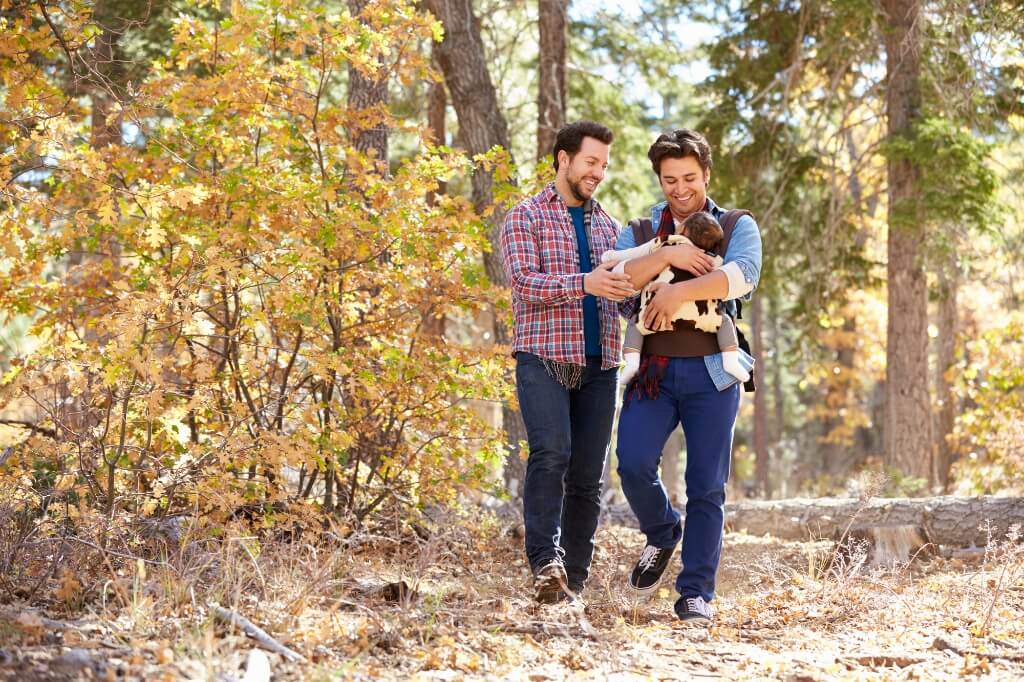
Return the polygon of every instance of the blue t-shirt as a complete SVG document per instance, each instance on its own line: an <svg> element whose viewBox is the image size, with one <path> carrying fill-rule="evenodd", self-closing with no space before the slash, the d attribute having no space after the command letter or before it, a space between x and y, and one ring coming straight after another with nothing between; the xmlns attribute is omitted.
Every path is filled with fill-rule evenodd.
<svg viewBox="0 0 1024 682"><path fill-rule="evenodd" d="M583 298L583 305L585 353L588 357L602 357L600 321L596 297L588 294ZM581 272L588 273L592 271L593 267L591 262L590 249L584 225L584 210L582 206L568 208L575 229Z"/></svg>

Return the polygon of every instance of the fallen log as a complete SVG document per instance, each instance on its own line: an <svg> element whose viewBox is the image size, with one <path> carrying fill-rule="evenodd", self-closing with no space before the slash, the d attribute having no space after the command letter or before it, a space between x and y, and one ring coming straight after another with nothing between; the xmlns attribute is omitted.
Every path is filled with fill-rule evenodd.
<svg viewBox="0 0 1024 682"><path fill-rule="evenodd" d="M1003 539L1012 525L1024 525L1024 499L986 496L969 498L942 496L923 498L879 498L868 500L833 498L740 502L727 505L726 521L730 529L757 535L771 535L786 540L836 539L849 530L861 531L872 528L903 527L922 528L929 542L952 547L982 547L988 543L990 532L993 539Z"/></svg>
<svg viewBox="0 0 1024 682"><path fill-rule="evenodd" d="M949 547L984 547L988 541L988 533L984 528L986 523L991 524L991 537L1002 540L1011 526L1017 524L1024 526L1024 499L992 496L972 497L939 496L923 498L877 498L866 501L855 498L817 498L738 502L726 504L726 525L728 530L801 541L837 539L849 530L861 531L874 527L890 527L903 526L924 529L927 541ZM628 506L623 504L605 509L605 520L623 525L636 526L636 520Z"/></svg>

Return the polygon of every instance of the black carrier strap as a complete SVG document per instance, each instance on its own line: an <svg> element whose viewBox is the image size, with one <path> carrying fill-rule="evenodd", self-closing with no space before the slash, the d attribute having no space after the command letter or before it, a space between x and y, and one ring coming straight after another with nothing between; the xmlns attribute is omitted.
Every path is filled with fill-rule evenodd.
<svg viewBox="0 0 1024 682"><path fill-rule="evenodd" d="M650 218L638 218L630 221L629 225L633 232L635 244L638 245L644 244L654 238L655 232Z"/></svg>
<svg viewBox="0 0 1024 682"><path fill-rule="evenodd" d="M736 225L741 217L745 215L753 217L752 212L742 209L732 209L724 212L719 221L723 231L723 238L716 252L719 256L724 257ZM645 243L654 238L655 232L650 218L638 218L630 221L629 226L633 230L634 240L637 245ZM738 346L747 353L752 355L751 348L749 343L737 325ZM744 392L753 392L755 388L754 372L750 371L750 380L744 383ZM742 301L736 300L737 319L741 319Z"/></svg>

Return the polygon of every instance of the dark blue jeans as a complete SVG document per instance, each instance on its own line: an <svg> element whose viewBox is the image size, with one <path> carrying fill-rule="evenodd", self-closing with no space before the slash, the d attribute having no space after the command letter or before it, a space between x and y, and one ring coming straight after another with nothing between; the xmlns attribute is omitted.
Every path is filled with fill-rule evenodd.
<svg viewBox="0 0 1024 682"><path fill-rule="evenodd" d="M617 369L601 370L601 358L588 358L581 388L573 390L566 389L548 374L539 357L520 351L516 356L516 381L520 409L528 435L529 449L523 492L525 543L529 563L533 572L556 557L562 557L570 584L582 585L588 576L594 548L593 540L599 519L602 477L614 416L617 381Z"/></svg>
<svg viewBox="0 0 1024 682"><path fill-rule="evenodd" d="M618 469L624 493L650 546L671 547L682 539L682 569L676 580L676 589L683 597L700 596L709 601L713 598L723 536L725 489L729 474L734 426L739 404L740 388L738 383L719 393L712 381L702 357L670 359L657 399L630 399L620 412L617 447ZM682 424L686 445L686 514L684 524L680 525L680 515L672 506L659 475L661 454L667 438L678 423Z"/></svg>

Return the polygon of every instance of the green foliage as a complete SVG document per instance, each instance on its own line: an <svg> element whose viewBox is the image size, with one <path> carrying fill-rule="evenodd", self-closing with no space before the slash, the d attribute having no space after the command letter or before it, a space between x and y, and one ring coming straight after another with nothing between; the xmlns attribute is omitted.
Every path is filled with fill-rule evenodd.
<svg viewBox="0 0 1024 682"><path fill-rule="evenodd" d="M911 161L920 172L913 204L906 209L909 214L932 225L950 224L963 226L983 231L997 228L1000 223L1000 211L994 201L998 185L996 176L989 164L989 156L993 145L980 139L973 133L944 119L926 118L917 123L908 135L887 139L882 151L891 159Z"/></svg>

